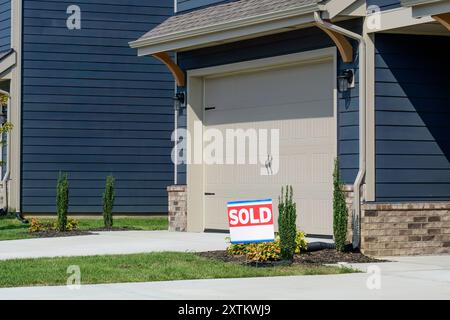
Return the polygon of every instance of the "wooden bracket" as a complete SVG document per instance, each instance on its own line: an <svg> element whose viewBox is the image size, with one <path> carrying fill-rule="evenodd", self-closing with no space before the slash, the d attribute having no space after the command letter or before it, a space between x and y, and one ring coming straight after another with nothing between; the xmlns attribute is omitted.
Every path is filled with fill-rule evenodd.
<svg viewBox="0 0 450 320"><path fill-rule="evenodd" d="M439 22L441 24L445 27L450 31L450 11L449 13L445 13L436 15L433 15L432 18Z"/></svg>
<svg viewBox="0 0 450 320"><path fill-rule="evenodd" d="M184 87L186 83L186 79L185 74L181 69L170 57L166 52L162 52L160 53L156 53L152 55L159 60L164 63L171 72L175 79L178 87Z"/></svg>
<svg viewBox="0 0 450 320"><path fill-rule="evenodd" d="M353 48L349 41L346 37L339 33L332 30L330 30L321 26L320 24L316 24L317 28L318 27L326 33L333 41L337 47L343 60L345 63L349 63L353 61Z"/></svg>

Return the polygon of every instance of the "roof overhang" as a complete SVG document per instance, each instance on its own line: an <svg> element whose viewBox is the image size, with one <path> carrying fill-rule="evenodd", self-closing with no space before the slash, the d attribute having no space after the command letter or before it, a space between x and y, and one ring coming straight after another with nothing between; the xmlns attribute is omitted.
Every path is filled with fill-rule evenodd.
<svg viewBox="0 0 450 320"><path fill-rule="evenodd" d="M413 17L418 18L443 14L450 12L450 0L402 0L402 5L406 7L412 7L412 13Z"/></svg>
<svg viewBox="0 0 450 320"><path fill-rule="evenodd" d="M310 4L252 16L245 17L238 19L216 23L209 25L172 32L166 34L148 37L144 36L136 41L130 42L130 47L138 49L138 56L152 55L156 53L173 51L178 52L243 40L312 26L315 22L314 17L314 12L321 11L325 12L327 18L336 18L338 14L354 4L358 0L329 0L319 3L315 2Z"/></svg>

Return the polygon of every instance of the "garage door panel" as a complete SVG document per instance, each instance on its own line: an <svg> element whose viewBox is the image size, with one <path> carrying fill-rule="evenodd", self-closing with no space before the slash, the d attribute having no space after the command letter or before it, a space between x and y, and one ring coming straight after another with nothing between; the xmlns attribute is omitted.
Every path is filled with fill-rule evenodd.
<svg viewBox="0 0 450 320"><path fill-rule="evenodd" d="M271 176L260 175L263 165L205 165L206 186L204 190L215 194L211 196L205 196L205 225L207 229L227 229L226 203L230 201L270 198L274 200L275 221L278 216L278 199L282 186L289 184L294 187L294 199L297 203L298 213L297 225L309 234L332 234L332 174L334 158L336 153L336 124L333 103L333 63L323 63L262 71L205 80L205 106L214 106L215 110L205 112L204 123L206 127L220 130L225 135L227 129L278 129L280 134L280 155L274 155L274 160L279 162L279 172ZM264 159L268 150L257 153Z"/></svg>

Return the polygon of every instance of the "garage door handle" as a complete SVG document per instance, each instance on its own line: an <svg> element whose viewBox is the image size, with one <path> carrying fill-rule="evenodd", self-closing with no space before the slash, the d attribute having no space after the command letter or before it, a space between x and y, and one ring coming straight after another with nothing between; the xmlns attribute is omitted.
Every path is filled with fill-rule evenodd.
<svg viewBox="0 0 450 320"><path fill-rule="evenodd" d="M214 107L207 107L206 106L205 111L209 111L217 109Z"/></svg>
<svg viewBox="0 0 450 320"><path fill-rule="evenodd" d="M215 196L215 193L205 193L205 196Z"/></svg>

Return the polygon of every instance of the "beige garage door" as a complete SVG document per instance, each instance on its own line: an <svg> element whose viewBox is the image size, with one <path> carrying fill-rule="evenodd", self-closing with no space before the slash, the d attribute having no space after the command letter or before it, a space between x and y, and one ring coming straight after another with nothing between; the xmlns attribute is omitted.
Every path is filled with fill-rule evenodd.
<svg viewBox="0 0 450 320"><path fill-rule="evenodd" d="M275 209L278 205L278 198L282 186L288 184L293 185L298 211L298 226L309 234L332 235L332 179L333 161L336 154L336 126L333 93L333 62L329 61L212 78L205 80L205 110L204 122L206 127L218 129L225 134L227 129L279 129L280 135L279 170L277 174L267 176L261 175L261 165L237 164L205 165L205 229L227 230L226 203L231 201L273 198Z"/></svg>

